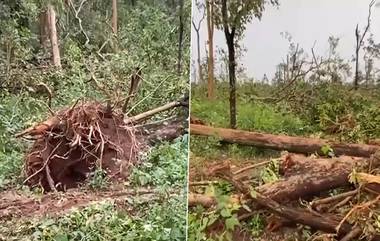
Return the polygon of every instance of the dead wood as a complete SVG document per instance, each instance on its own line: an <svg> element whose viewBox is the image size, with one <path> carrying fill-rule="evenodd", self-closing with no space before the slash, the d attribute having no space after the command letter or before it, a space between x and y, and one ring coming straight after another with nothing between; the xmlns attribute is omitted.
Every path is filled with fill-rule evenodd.
<svg viewBox="0 0 380 241"><path fill-rule="evenodd" d="M255 203L261 206L267 208L271 212L279 216L300 224L306 225L314 229L319 230L330 233L336 233L339 235L344 235L350 232L352 228L352 226L346 222L340 223L339 220L328 218L323 215L318 215L309 211L306 209L298 209L282 205L272 199L265 196L260 193L255 191L248 186L238 180L234 179L234 178L229 167L223 167L220 169L215 171L215 175L228 181L241 193L247 198L252 200ZM336 227L341 224L340 228L337 233Z"/></svg>
<svg viewBox="0 0 380 241"><path fill-rule="evenodd" d="M277 135L254 132L221 128L215 128L208 126L192 124L190 126L192 135L213 136L219 138L225 142L234 143L245 145L249 145L276 150L286 150L290 152L308 154L317 153L323 155L321 148L327 145L331 147L336 155L342 155L362 157L369 157L376 152L380 150L380 146L361 144L347 144L334 142L332 141L314 138L297 137L282 135Z"/></svg>
<svg viewBox="0 0 380 241"><path fill-rule="evenodd" d="M148 111L137 115L129 118L125 119L125 123L128 124L132 123L136 123L152 116L160 112L168 110L181 105L181 102L177 101L173 101L164 105Z"/></svg>
<svg viewBox="0 0 380 241"><path fill-rule="evenodd" d="M274 214L279 216L282 221L283 219L287 223L291 222L306 225L316 230L320 230L324 232L335 234L342 238L346 238L360 235L363 232L361 228L359 234L357 229L353 234L352 231L353 227L345 219L355 212L374 205L378 201L380 196L374 200L362 205L359 205L347 214L345 218L339 217L332 214L320 214L314 211L308 209L288 207L276 201L245 184L236 178L231 171L230 165L224 164L226 165L220 165L219 168L215 168L208 174L222 178L230 182L243 196L240 197L245 200L250 200L253 202L244 202L249 205L251 210L257 210L258 207L264 207ZM197 201L201 200L208 207L215 205L215 199L212 197L207 197L196 195L190 195L189 206L197 205ZM251 216L251 213L246 213L246 209L241 209L242 212L239 218L246 216ZM380 235L374 235L368 240L380 240Z"/></svg>
<svg viewBox="0 0 380 241"><path fill-rule="evenodd" d="M335 188L349 186L349 176L353 169L364 170L368 170L369 166L376 167L380 167L380 160L373 162L369 159L344 156L336 158L316 158L304 157L300 155L294 155L289 159L289 155L283 157L280 166L288 165L288 171L292 173L292 175L286 175L278 181L262 185L255 190L277 201L296 200L300 198L307 198Z"/></svg>
<svg viewBox="0 0 380 241"><path fill-rule="evenodd" d="M201 194L189 193L188 196L188 206L190 207L200 205L208 208L216 204L216 201L214 197Z"/></svg>

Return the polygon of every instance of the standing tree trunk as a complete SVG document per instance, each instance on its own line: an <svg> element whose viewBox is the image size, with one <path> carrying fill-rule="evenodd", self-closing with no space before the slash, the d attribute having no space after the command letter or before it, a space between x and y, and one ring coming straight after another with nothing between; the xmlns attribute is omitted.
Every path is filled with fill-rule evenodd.
<svg viewBox="0 0 380 241"><path fill-rule="evenodd" d="M233 25L230 31L228 24L227 4L227 0L222 0L222 14L223 26L226 40L228 49L228 61L229 79L230 95L229 99L230 105L230 128L236 129L236 122L237 124L236 117L236 73L235 48L234 41L236 29Z"/></svg>
<svg viewBox="0 0 380 241"><path fill-rule="evenodd" d="M201 63L200 48L200 29L202 21L204 20L205 15L204 13L202 17L199 21L197 26L194 21L193 19L192 24L196 32L197 42L197 56L198 74L198 78L200 83L203 83L203 76Z"/></svg>
<svg viewBox="0 0 380 241"><path fill-rule="evenodd" d="M206 10L207 18L208 38L208 55L209 53L208 62L208 92L207 90L208 99L210 100L214 99L214 69L214 54L213 45L214 25L214 21L213 17L214 9L214 0L206 0Z"/></svg>
<svg viewBox="0 0 380 241"><path fill-rule="evenodd" d="M112 0L112 30L114 35L116 36L118 31L117 20L118 18L117 11L118 13L117 6L117 0Z"/></svg>
<svg viewBox="0 0 380 241"><path fill-rule="evenodd" d="M49 34L51 45L52 57L53 65L56 67L61 68L61 62L59 49L57 32L56 27L56 16L55 11L53 5L49 4L48 5L47 9Z"/></svg>
<svg viewBox="0 0 380 241"><path fill-rule="evenodd" d="M367 24L364 30L363 34L360 34L359 27L357 24L355 31L356 42L355 57L355 69L354 84L354 88L358 90L360 78L359 73L359 55L361 48L363 45L364 39L369 30L371 23L371 11L376 1L375 0L371 0L369 7L367 20Z"/></svg>
<svg viewBox="0 0 380 241"><path fill-rule="evenodd" d="M227 38L228 54L228 61L229 79L230 95L229 99L230 105L230 126L232 129L236 129L236 122L237 124L236 115L236 71L235 56L234 35L230 34L231 35Z"/></svg>
<svg viewBox="0 0 380 241"><path fill-rule="evenodd" d="M41 46L45 49L47 49L48 45L49 38L48 19L48 15L46 10L42 12L41 12L39 16L39 38Z"/></svg>
<svg viewBox="0 0 380 241"><path fill-rule="evenodd" d="M355 31L356 41L355 58L355 69L354 84L354 88L357 89L358 89L359 83L359 60L360 44L361 46L360 39L360 35L358 27L358 24Z"/></svg>
<svg viewBox="0 0 380 241"><path fill-rule="evenodd" d="M181 74L182 60L183 39L184 29L183 18L183 14L184 0L180 0L180 4L179 19L179 39L178 56L177 68L177 72L179 75Z"/></svg>

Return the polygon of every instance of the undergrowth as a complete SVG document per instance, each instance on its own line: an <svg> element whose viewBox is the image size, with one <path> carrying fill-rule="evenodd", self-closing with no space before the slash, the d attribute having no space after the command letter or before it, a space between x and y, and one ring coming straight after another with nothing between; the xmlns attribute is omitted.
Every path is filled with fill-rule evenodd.
<svg viewBox="0 0 380 241"><path fill-rule="evenodd" d="M122 205L129 206L123 208L111 201L106 201L88 206L80 210L74 210L67 214L57 217L49 217L41 219L20 220L12 225L0 225L0 240L9 241L96 241L110 240L110 241L133 240L176 240L180 241L185 239L185 218L186 214L185 199L185 194L177 196L171 196L168 200L150 201L134 199L132 203L126 203Z"/></svg>

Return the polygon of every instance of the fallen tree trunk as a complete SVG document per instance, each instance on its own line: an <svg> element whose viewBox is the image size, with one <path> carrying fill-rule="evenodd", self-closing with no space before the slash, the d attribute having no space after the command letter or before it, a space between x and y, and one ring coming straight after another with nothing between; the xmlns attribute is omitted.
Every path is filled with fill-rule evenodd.
<svg viewBox="0 0 380 241"><path fill-rule="evenodd" d="M330 159L326 158L316 158L304 157L299 155L295 155L290 158L284 159L286 165L290 165L287 170L293 174L275 182L266 184L256 188L256 191L276 201L287 201L296 200L300 198L307 198L335 188L349 186L349 175L354 168L360 170L367 170L371 164L373 168L380 166L380 160L372 161L370 159L356 158L345 156Z"/></svg>
<svg viewBox="0 0 380 241"><path fill-rule="evenodd" d="M254 203L266 208L272 213L288 220L311 227L313 229L320 230L329 233L334 233L340 236L346 235L350 233L353 227L353 226L344 220L345 219L341 220L337 217L331 217L313 212L311 212L307 209L303 208L296 208L290 207L283 205L264 195L251 189L251 187L234 178L229 165L221 168L218 170L214 170L213 176L214 175L230 182L245 198L250 199ZM376 234L377 235L372 236L370 240L380 241L380 235Z"/></svg>
<svg viewBox="0 0 380 241"><path fill-rule="evenodd" d="M354 168L358 170L364 170L368 169L370 165L375 168L380 166L380 159L375 158L372 160L368 159L343 156L336 158L314 158L291 154L282 157L280 167L286 175L278 181L262 185L256 188L254 190L275 201L282 203L288 201L296 200L300 198L305 199L329 190L350 185L349 180L349 175ZM215 202L214 198L207 196L208 197L194 196L190 195L190 199L189 205L205 204L206 207L212 206ZM207 202L203 201L207 199Z"/></svg>
<svg viewBox="0 0 380 241"><path fill-rule="evenodd" d="M221 128L215 128L208 126L192 124L190 126L192 136L193 135L213 136L230 143L235 143L245 145L250 145L265 148L276 150L288 150L289 152L309 154L316 153L321 154L321 148L327 145L331 147L336 155L344 155L362 157L369 157L376 152L380 150L380 146L361 144L348 144L338 143L331 141L314 138L297 137L282 135L277 135L254 132Z"/></svg>

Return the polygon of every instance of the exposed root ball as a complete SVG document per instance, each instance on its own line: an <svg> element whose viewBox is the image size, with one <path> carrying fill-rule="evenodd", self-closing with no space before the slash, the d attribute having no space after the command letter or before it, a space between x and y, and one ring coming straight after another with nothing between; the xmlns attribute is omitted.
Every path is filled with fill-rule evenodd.
<svg viewBox="0 0 380 241"><path fill-rule="evenodd" d="M95 168L99 167L106 171L109 176L114 177L125 177L128 173L129 167L137 162L138 147L139 147L133 127L124 125L122 114L117 114L100 103L93 102L89 102L72 106L71 108L59 111L56 115L43 123L36 126L31 129L29 134L39 135L26 159L25 169L27 178L25 182L32 187L37 186L41 186L45 191L56 190L62 190L75 187L82 183Z"/></svg>

